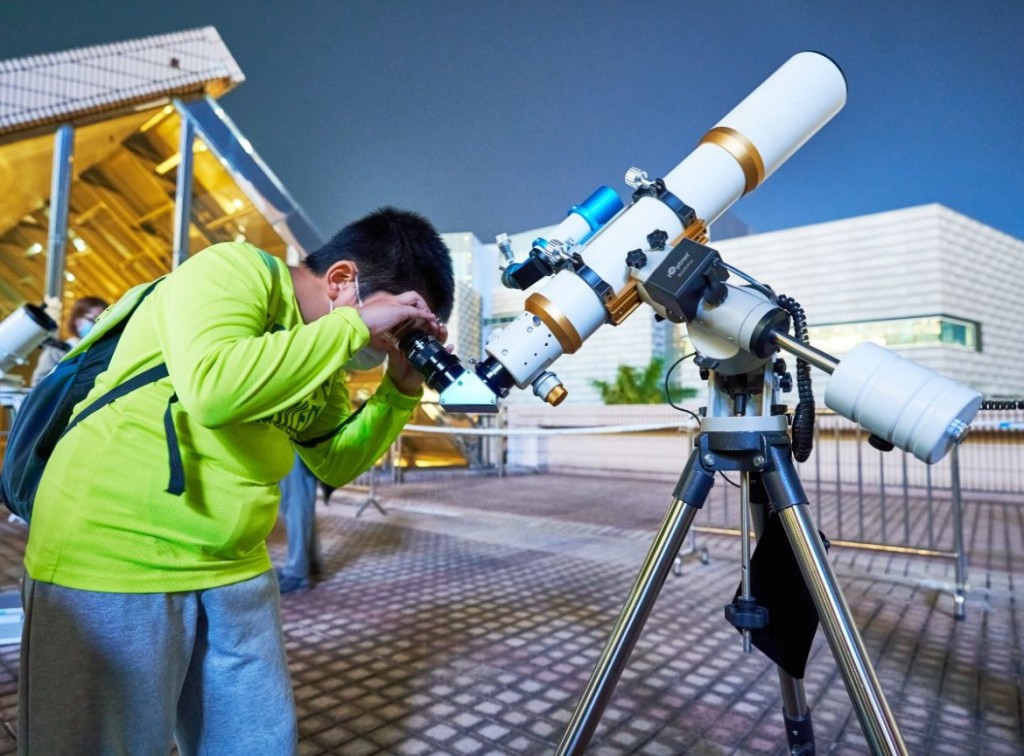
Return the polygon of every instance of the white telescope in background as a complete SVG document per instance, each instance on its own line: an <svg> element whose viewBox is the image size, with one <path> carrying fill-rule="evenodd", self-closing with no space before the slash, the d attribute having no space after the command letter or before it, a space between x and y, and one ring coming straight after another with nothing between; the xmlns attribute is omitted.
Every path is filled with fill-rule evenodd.
<svg viewBox="0 0 1024 756"><path fill-rule="evenodd" d="M16 310L0 323L0 378L14 367L24 364L32 351L42 345L57 329L57 325L39 306L26 304Z"/></svg>

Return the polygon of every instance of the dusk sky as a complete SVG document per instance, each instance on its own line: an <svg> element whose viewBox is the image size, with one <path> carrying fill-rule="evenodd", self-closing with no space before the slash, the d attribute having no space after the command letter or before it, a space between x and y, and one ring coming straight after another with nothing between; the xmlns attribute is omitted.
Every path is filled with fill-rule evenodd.
<svg viewBox="0 0 1024 756"><path fill-rule="evenodd" d="M588 2L461 0L344 0L291 3L248 0L177 0L155 4L138 0L1 0L0 5L0 59L212 25L218 29L248 79L221 103L325 235L375 207L390 204L426 213L442 231L473 231L487 243L500 231L514 232L559 222L567 209L604 183L628 196L621 177L632 164L663 176L693 149L701 135L791 55L806 48L824 52L841 64L850 85L847 107L763 186L732 209L757 232L936 202L1024 239L1024 1L963 3L946 0L877 1Z"/></svg>

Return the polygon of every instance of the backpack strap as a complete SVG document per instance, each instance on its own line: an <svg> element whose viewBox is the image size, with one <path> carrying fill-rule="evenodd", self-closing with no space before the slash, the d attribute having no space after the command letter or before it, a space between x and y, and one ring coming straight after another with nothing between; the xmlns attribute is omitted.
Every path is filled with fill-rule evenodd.
<svg viewBox="0 0 1024 756"><path fill-rule="evenodd" d="M272 283L268 317L267 330L271 330L278 312L280 296L280 264L276 258L264 250L256 248L261 258L270 270Z"/></svg>
<svg viewBox="0 0 1024 756"><path fill-rule="evenodd" d="M185 490L185 483L184 470L176 430L173 420L172 405L179 400L175 392L168 401L164 416L164 425L167 443L169 470L169 480L166 492L178 496L182 495Z"/></svg>
<svg viewBox="0 0 1024 756"><path fill-rule="evenodd" d="M65 435L80 422L92 414L130 392L168 376L166 364L162 363L138 374L116 386L99 397L79 413L67 426L61 436Z"/></svg>

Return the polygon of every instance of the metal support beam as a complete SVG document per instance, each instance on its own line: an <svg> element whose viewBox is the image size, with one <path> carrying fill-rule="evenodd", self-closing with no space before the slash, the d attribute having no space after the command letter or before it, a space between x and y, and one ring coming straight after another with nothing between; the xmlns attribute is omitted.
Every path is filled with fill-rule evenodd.
<svg viewBox="0 0 1024 756"><path fill-rule="evenodd" d="M68 123L59 127L55 133L52 168L49 216L48 247L44 297L50 316L59 321L61 316L61 305L64 287L66 258L68 235L69 205L74 157L74 127Z"/></svg>
<svg viewBox="0 0 1024 756"><path fill-rule="evenodd" d="M189 235L191 212L193 173L193 148L195 132L194 124L187 110L181 106L181 102L175 102L180 118L180 131L179 150L180 160L177 171L172 260L172 267L176 268L188 258L190 250Z"/></svg>

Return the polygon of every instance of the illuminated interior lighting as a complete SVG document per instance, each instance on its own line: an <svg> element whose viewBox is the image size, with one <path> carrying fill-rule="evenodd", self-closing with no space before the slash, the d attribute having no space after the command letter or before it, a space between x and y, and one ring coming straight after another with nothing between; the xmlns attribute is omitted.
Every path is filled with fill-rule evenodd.
<svg viewBox="0 0 1024 756"><path fill-rule="evenodd" d="M171 170L177 167L180 163L181 157L180 153L176 152L168 158L156 166L155 170L157 174L164 175Z"/></svg>
<svg viewBox="0 0 1024 756"><path fill-rule="evenodd" d="M66 273L65 271L65 280L70 283L75 282L76 278L71 272L67 271Z"/></svg>
<svg viewBox="0 0 1024 756"><path fill-rule="evenodd" d="M72 238L72 243L76 250L80 252L84 252L87 248L87 243L80 237L76 236Z"/></svg>
<svg viewBox="0 0 1024 756"><path fill-rule="evenodd" d="M167 105L152 116L139 127L140 132L145 133L161 122L172 113L175 111L172 105Z"/></svg>
<svg viewBox="0 0 1024 756"><path fill-rule="evenodd" d="M232 200L233 207L237 210L241 210L244 206L243 200L236 198Z"/></svg>
<svg viewBox="0 0 1024 756"><path fill-rule="evenodd" d="M25 254L29 257L39 254L43 251L43 247L39 242L34 243L27 248Z"/></svg>

